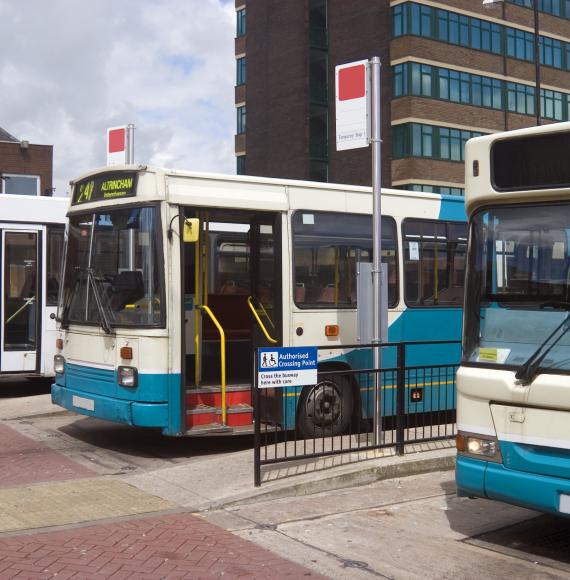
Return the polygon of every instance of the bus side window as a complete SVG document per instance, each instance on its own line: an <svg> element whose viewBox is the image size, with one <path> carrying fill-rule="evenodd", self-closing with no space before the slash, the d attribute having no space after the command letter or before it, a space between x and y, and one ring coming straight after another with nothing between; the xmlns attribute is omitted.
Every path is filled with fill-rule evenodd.
<svg viewBox="0 0 570 580"><path fill-rule="evenodd" d="M62 257L64 253L63 249L64 243L64 225L59 226L48 226L47 233L47 252L46 275L46 306L57 306L61 276Z"/></svg>

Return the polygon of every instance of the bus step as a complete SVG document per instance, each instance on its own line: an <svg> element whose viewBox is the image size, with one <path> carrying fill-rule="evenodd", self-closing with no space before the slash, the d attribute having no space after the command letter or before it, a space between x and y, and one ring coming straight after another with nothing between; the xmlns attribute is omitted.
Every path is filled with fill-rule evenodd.
<svg viewBox="0 0 570 580"><path fill-rule="evenodd" d="M234 433L234 429L230 427L222 425L218 423L214 423L212 424L201 425L193 427L189 427L186 432L186 436L194 436L217 435L225 435L229 434Z"/></svg>
<svg viewBox="0 0 570 580"><path fill-rule="evenodd" d="M195 407L199 405L204 405L214 407L221 407L222 401L221 386L203 386L198 388L186 388L186 405L188 409ZM236 385L226 387L226 403L228 407L243 404L251 405L251 385Z"/></svg>
<svg viewBox="0 0 570 580"><path fill-rule="evenodd" d="M222 427L222 412L221 407L215 407L203 404L187 408L186 425L187 429L199 427L217 425ZM251 425L253 421L253 407L246 403L238 403L240 404L228 406L226 416L226 426L231 428Z"/></svg>

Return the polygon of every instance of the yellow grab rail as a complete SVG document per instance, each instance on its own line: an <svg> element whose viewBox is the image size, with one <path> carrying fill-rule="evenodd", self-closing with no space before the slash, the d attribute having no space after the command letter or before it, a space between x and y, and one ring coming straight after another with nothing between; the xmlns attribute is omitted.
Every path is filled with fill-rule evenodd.
<svg viewBox="0 0 570 580"><path fill-rule="evenodd" d="M253 297L249 296L247 300L249 306L260 327L266 338L269 342L276 345L278 341L272 338L269 334L263 323L260 318L252 302ZM262 304L260 304L265 314L270 322L274 326L272 322L264 308Z"/></svg>
<svg viewBox="0 0 570 580"><path fill-rule="evenodd" d="M226 400L226 370L225 347L225 334L223 329L219 322L209 307L205 305L197 305L197 308L205 311L219 331L220 337L220 346L221 368L221 381L222 403L222 424L225 426L227 422L226 419L227 415Z"/></svg>

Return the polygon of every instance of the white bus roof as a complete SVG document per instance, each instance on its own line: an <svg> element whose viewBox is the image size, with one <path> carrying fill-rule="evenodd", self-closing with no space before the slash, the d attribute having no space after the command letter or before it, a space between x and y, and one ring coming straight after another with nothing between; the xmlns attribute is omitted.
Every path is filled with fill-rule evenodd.
<svg viewBox="0 0 570 580"><path fill-rule="evenodd" d="M478 207L488 204L514 203L537 198L545 201L558 199L569 196L570 184L567 188L534 189L523 191L497 191L493 184L491 161L491 148L496 141L521 137L559 132L565 132L570 133L570 122L565 122L498 133L470 139L466 144L465 153L465 204L467 215L471 214Z"/></svg>
<svg viewBox="0 0 570 580"><path fill-rule="evenodd" d="M125 170L137 170L139 174L137 199L147 199L164 200L173 204L268 211L282 211L300 209L310 209L342 212L369 213L372 209L372 189L368 187L295 180L291 180L238 175L213 174L179 170L144 165L140 166L122 166L102 167L79 177L73 183L101 173ZM442 196L437 194L382 188L383 199L388 203L396 197L402 204L403 198L410 204L413 200L440 201ZM98 202L94 202L71 206L71 212L79 211ZM113 204L132 203L136 198L131 197L113 201ZM463 204L463 197L452 198L445 196L450 201Z"/></svg>
<svg viewBox="0 0 570 580"><path fill-rule="evenodd" d="M68 210L70 199L65 197L30 196L6 194L0 194L0 222L4 223L35 224L46 224L65 223L67 210Z"/></svg>

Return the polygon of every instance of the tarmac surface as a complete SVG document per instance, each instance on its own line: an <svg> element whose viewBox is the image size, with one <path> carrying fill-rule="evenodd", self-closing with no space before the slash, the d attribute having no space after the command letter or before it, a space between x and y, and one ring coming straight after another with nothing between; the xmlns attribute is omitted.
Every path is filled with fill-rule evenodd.
<svg viewBox="0 0 570 580"><path fill-rule="evenodd" d="M68 413L52 406L48 395L3 399L0 416L0 540L0 578L281 578L288 577L371 578L474 578L487 577L570 578L570 563L563 558L569 547L570 527L527 510L483 500L457 499L453 480L454 450L451 442L411 447L403 458L387 452L374 456L354 454L266 469L260 489L253 486L253 454L246 441L229 443L225 453L209 453L207 441L191 444L136 431ZM560 546L537 551L533 533L540 529L545 537L556 528Z"/></svg>

